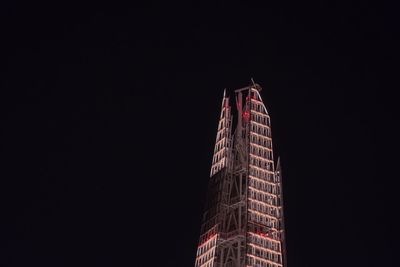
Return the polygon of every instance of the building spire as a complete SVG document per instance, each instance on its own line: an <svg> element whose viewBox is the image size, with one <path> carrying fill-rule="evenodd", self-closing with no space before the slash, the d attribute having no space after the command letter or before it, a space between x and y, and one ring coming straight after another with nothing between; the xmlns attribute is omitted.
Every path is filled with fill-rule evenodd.
<svg viewBox="0 0 400 267"><path fill-rule="evenodd" d="M252 86L254 88L258 90L259 91L263 90L262 89L262 88L259 84L255 82L253 78L251 78Z"/></svg>
<svg viewBox="0 0 400 267"><path fill-rule="evenodd" d="M230 142L231 136L231 126L232 122L231 113L231 108L229 104L229 98L226 94L226 89L224 89L222 102L221 107L220 117L217 130L217 135L215 144L214 153L210 174L210 177L224 168L228 165L230 158L229 151L231 140Z"/></svg>
<svg viewBox="0 0 400 267"><path fill-rule="evenodd" d="M254 266L287 267L283 218L283 200L280 165L280 158L277 162L277 169L274 168L274 162L271 129L270 118L260 94L261 87L251 79L251 83L242 88L234 90L237 112L233 112L229 102L229 98L224 90L210 174L208 195L203 218L195 263L195 267L204 267L217 266L224 267L233 266L237 267ZM232 132L233 123L235 122L236 130Z"/></svg>
<svg viewBox="0 0 400 267"><path fill-rule="evenodd" d="M280 157L278 157L276 165L276 171L279 171L279 173L281 169L280 162Z"/></svg>

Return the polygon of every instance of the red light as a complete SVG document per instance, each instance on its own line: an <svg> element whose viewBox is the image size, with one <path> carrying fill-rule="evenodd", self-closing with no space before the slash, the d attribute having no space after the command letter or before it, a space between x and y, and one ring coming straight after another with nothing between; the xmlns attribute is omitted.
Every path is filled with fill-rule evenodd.
<svg viewBox="0 0 400 267"><path fill-rule="evenodd" d="M251 116L250 115L248 111L245 111L242 116L243 116L243 118L247 119Z"/></svg>

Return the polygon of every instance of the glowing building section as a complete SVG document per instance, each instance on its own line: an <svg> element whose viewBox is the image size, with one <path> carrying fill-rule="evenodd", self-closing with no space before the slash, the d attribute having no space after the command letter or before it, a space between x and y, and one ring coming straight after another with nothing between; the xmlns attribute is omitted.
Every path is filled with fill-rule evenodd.
<svg viewBox="0 0 400 267"><path fill-rule="evenodd" d="M254 83L247 87L235 90L235 96L237 111L233 119L229 98L224 91L210 176L207 200L203 217L200 238L196 258L195 267L241 267L248 266L271 267L287 267L286 261L281 173L278 159L277 167L275 170L273 154L270 118L260 95L261 87ZM236 125L235 131L232 132L233 121Z"/></svg>
<svg viewBox="0 0 400 267"><path fill-rule="evenodd" d="M225 167L228 162L228 153L230 154L229 147L230 149L231 127L231 109L229 105L229 98L226 97L226 90L224 92L221 109L220 119L219 121L217 134L215 147L210 176L216 173Z"/></svg>

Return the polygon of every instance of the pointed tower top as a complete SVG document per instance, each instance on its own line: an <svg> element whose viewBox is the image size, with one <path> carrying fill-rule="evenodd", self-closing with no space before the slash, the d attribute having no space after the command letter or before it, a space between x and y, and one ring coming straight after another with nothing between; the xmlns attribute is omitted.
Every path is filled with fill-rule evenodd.
<svg viewBox="0 0 400 267"><path fill-rule="evenodd" d="M276 166L276 170L279 171L280 171L281 166L280 165L280 157L278 157Z"/></svg>
<svg viewBox="0 0 400 267"><path fill-rule="evenodd" d="M251 77L252 87L258 90L259 91L263 90L262 89L262 88L259 84L255 83L254 79L252 78Z"/></svg>

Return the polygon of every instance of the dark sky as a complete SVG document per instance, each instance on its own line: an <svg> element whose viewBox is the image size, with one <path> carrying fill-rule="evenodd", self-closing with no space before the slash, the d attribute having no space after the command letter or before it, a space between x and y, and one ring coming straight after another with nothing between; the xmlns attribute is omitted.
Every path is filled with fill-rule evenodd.
<svg viewBox="0 0 400 267"><path fill-rule="evenodd" d="M398 66L398 25L396 8L382 2L360 1L327 2L281 1L265 4L236 1L190 2L175 4L167 3L144 7L134 5L29 3L1 4L1 115L0 236L0 266L193 266L223 89L231 90L248 85L251 77L263 87L261 94L271 115L275 157L280 154L283 171L289 267L399 266L395 218L398 212L395 182L398 177L394 137L398 119L395 115Z"/></svg>

